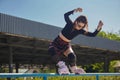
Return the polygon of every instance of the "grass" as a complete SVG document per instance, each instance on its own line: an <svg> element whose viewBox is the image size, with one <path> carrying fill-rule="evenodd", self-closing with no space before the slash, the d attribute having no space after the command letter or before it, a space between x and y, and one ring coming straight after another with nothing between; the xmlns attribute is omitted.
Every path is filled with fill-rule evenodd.
<svg viewBox="0 0 120 80"><path fill-rule="evenodd" d="M96 77L94 76L60 76L54 77L55 76L51 77L48 77L47 80L96 80ZM101 76L100 75L99 80L120 80L120 76ZM25 77L21 78L13 78L10 80L43 80L43 78L41 77ZM0 78L0 80L8 80L5 78Z"/></svg>

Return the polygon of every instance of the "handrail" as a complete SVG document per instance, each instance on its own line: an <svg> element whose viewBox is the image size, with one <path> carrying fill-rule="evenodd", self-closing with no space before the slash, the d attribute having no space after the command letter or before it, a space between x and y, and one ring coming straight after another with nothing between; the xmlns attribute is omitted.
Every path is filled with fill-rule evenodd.
<svg viewBox="0 0 120 80"><path fill-rule="evenodd" d="M43 80L47 80L47 77L49 77L53 76L51 77L56 76L96 76L96 80L99 80L99 76L120 76L120 73L87 73L76 75L76 74L62 75L57 74L53 73L0 73L0 78L10 78L23 77L43 77Z"/></svg>

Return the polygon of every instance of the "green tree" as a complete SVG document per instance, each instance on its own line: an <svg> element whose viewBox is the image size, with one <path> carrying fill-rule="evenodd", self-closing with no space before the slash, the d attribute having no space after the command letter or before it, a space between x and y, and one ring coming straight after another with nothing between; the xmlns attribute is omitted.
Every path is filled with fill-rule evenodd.
<svg viewBox="0 0 120 80"><path fill-rule="evenodd" d="M107 32L102 31L100 32L99 32L98 36L112 40L119 41L120 41L120 34L119 34L115 33L117 34L111 32L105 33ZM118 32L120 33L120 31Z"/></svg>

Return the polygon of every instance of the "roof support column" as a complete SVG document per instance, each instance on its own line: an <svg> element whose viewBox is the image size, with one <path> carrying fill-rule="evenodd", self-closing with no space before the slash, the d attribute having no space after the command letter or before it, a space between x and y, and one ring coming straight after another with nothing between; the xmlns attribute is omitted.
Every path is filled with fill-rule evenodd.
<svg viewBox="0 0 120 80"><path fill-rule="evenodd" d="M109 58L105 57L104 60L104 72L109 72L109 68L110 62Z"/></svg>
<svg viewBox="0 0 120 80"><path fill-rule="evenodd" d="M19 73L19 63L16 63L15 65L16 73Z"/></svg>
<svg viewBox="0 0 120 80"><path fill-rule="evenodd" d="M9 46L9 73L12 73L13 71L13 55L12 48L13 47Z"/></svg>
<svg viewBox="0 0 120 80"><path fill-rule="evenodd" d="M8 47L9 59L8 58L9 62L9 73L13 73L13 55L12 48L13 47L9 46ZM11 78L7 78L7 80L11 80Z"/></svg>

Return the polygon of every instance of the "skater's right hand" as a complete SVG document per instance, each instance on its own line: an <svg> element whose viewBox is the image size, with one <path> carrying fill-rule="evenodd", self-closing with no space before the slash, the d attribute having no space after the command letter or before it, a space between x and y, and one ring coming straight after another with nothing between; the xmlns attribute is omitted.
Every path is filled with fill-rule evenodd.
<svg viewBox="0 0 120 80"><path fill-rule="evenodd" d="M82 8L76 8L78 9L74 9L74 12L82 12Z"/></svg>

